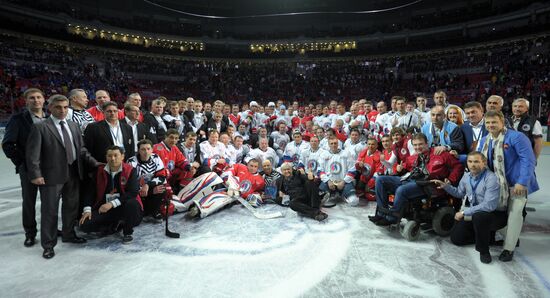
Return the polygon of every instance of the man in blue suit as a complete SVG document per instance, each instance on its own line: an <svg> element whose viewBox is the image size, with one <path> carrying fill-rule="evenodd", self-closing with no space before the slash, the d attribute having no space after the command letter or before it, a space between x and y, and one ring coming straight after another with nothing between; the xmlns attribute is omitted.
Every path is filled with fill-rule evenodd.
<svg viewBox="0 0 550 298"><path fill-rule="evenodd" d="M485 125L489 133L487 136L482 139L478 146L478 150L487 156L488 166L498 176L501 186L500 193L501 203L507 203L508 217L503 250L499 258L503 262L511 261L513 257L513 253L520 234L523 223L522 211L527 201L527 195L537 191L539 187L536 180L535 171L536 159L530 141L524 134L505 127L505 118L501 111L488 111L485 116Z"/></svg>
<svg viewBox="0 0 550 298"><path fill-rule="evenodd" d="M483 107L478 101L472 101L465 104L464 109L466 115L468 120L464 124L460 126L464 139L464 149L459 156L459 160L464 164L466 163L466 157L468 153L475 151L480 140L488 134L485 124L483 111Z"/></svg>

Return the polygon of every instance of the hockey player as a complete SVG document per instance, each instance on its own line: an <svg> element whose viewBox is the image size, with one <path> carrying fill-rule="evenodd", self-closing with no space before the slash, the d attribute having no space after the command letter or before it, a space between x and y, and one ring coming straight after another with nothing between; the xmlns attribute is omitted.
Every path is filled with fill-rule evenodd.
<svg viewBox="0 0 550 298"><path fill-rule="evenodd" d="M252 159L256 159L262 162L266 160L269 160L274 168L276 168L279 162L279 158L277 154L274 149L268 146L268 138L259 138L259 148L251 150L245 158L245 163Z"/></svg>
<svg viewBox="0 0 550 298"><path fill-rule="evenodd" d="M221 174L225 169L228 165L228 160L225 159L225 147L223 143L219 142L219 131L213 130L209 132L209 137L207 141L203 141L200 145L201 157L202 164L206 166L216 173Z"/></svg>
<svg viewBox="0 0 550 298"><path fill-rule="evenodd" d="M392 143L390 135L384 135L381 141L383 149L380 156L380 161L382 165L382 170L381 175L395 175L397 171L396 172L397 162L397 156L392 147Z"/></svg>
<svg viewBox="0 0 550 298"><path fill-rule="evenodd" d="M274 147L273 147L277 153L277 154L281 159L283 157L283 153L287 144L290 142L290 138L287 132L287 127L286 123L279 123L278 126L278 130L271 133L270 137L273 141Z"/></svg>
<svg viewBox="0 0 550 298"><path fill-rule="evenodd" d="M378 142L373 138L369 138L367 141L367 146L358 156L357 160L355 164L356 171L360 173L358 188L366 194L371 194L371 196L366 195L367 199L370 197L370 201L374 201L374 195L370 192L374 190L375 182L375 178L382 170L382 166L380 162L380 152L377 150L378 146Z"/></svg>
<svg viewBox="0 0 550 298"><path fill-rule="evenodd" d="M299 129L295 129L293 132L293 141L287 144L284 151L283 156L283 162L291 162L296 169L299 164L300 160L300 156L302 151L309 149L310 145L308 142L302 140L302 135Z"/></svg>
<svg viewBox="0 0 550 298"><path fill-rule="evenodd" d="M251 159L246 166L242 164L236 164L221 175L228 188L227 196L219 192L215 192L199 200L194 201L188 212L188 216L192 218L198 216L203 218L219 210L225 206L236 201L236 198L239 196L245 199L253 206L257 207L261 205L262 201L260 193L265 188L265 182L261 175L258 173L259 161L255 159Z"/></svg>
<svg viewBox="0 0 550 298"><path fill-rule="evenodd" d="M140 185L139 194L142 200L144 207L144 217L153 222L159 222L163 219L159 209L166 191L165 183L166 181L166 171L162 160L157 154L153 153L153 145L151 141L147 139L145 139L138 142L138 154L128 159L128 163L136 169L137 174Z"/></svg>
<svg viewBox="0 0 550 298"><path fill-rule="evenodd" d="M357 206L359 201L357 196L355 194L354 181L355 171L354 162L349 153L338 148L338 140L335 136L331 136L328 141L330 149L330 151L322 157L323 167L320 174L321 182L318 190L332 194L331 195L329 201L324 204L332 205L339 193L344 199L344 200L352 206Z"/></svg>
<svg viewBox="0 0 550 298"><path fill-rule="evenodd" d="M323 167L322 163L322 157L326 154L328 154L328 152L320 147L319 137L313 136L310 140L310 147L302 151L300 158L300 164L297 168L304 168L306 173L312 173L316 179L320 179L320 174Z"/></svg>
<svg viewBox="0 0 550 298"><path fill-rule="evenodd" d="M104 114L102 108L105 103L111 100L108 92L104 90L97 90L95 93L95 98L96 106L89 108L87 111L94 119L97 122L101 121L105 119Z"/></svg>
<svg viewBox="0 0 550 298"><path fill-rule="evenodd" d="M176 193L191 181L196 170L189 162L181 152L176 145L179 140L179 132L174 129L169 129L166 133L165 140L153 146L153 152L160 157L169 173L168 180L174 191Z"/></svg>
<svg viewBox="0 0 550 298"><path fill-rule="evenodd" d="M350 138L347 139L344 144L344 150L348 151L353 158L355 160L356 160L360 152L364 150L367 144L363 141L361 141L361 134L358 128L353 128L350 132Z"/></svg>

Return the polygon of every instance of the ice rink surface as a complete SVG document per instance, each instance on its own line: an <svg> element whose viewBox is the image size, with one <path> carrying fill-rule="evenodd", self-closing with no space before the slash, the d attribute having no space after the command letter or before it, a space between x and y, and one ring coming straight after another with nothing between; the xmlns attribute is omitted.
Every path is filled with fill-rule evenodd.
<svg viewBox="0 0 550 298"><path fill-rule="evenodd" d="M541 190L529 198L530 211L521 236L521 243L511 263L498 262L501 247L492 247L493 263L486 265L481 263L473 246L456 247L448 240L426 231L417 242L407 242L398 232L375 226L366 217L373 213L375 204L362 202L361 206L356 208L340 205L326 210L330 217L323 223L299 216L291 210L275 206L262 207L260 211L281 210L286 214L284 218L261 220L254 217L238 204L202 220L186 220L182 213L171 217L171 230L181 233L182 239L165 238L163 224L142 223L134 232L134 242L123 246L119 235L93 240L82 246L60 243L55 247L56 257L50 260L43 259L40 244L28 249L23 246L24 234L21 224L20 188L12 164L0 153L0 165L0 297L295 297L550 297L550 148L546 147L539 161L537 175Z"/></svg>

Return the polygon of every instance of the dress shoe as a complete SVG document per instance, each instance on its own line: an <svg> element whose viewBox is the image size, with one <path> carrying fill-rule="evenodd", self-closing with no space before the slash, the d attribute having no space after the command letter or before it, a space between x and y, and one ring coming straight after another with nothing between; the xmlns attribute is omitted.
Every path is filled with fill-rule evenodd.
<svg viewBox="0 0 550 298"><path fill-rule="evenodd" d="M315 215L314 219L318 221L322 221L326 219L328 216L327 214L321 211L320 211L316 214L318 215Z"/></svg>
<svg viewBox="0 0 550 298"><path fill-rule="evenodd" d="M513 251L503 250L499 257L499 260L503 262L508 262L512 260L513 258L514 253Z"/></svg>
<svg viewBox="0 0 550 298"><path fill-rule="evenodd" d="M482 263L487 264L491 263L492 259L491 255L489 254L491 253L480 253L480 260Z"/></svg>
<svg viewBox="0 0 550 298"><path fill-rule="evenodd" d="M55 255L54 249L52 248L48 248L44 249L42 257L46 259L50 259L54 257Z"/></svg>
<svg viewBox="0 0 550 298"><path fill-rule="evenodd" d="M122 242L122 244L130 244L133 240L133 236L131 235L123 235Z"/></svg>
<svg viewBox="0 0 550 298"><path fill-rule="evenodd" d="M36 241L35 242L35 237L33 236L26 236L26 238L24 242L24 246L26 247L30 247L34 245Z"/></svg>
<svg viewBox="0 0 550 298"><path fill-rule="evenodd" d="M76 236L74 236L70 238L63 238L62 241L64 243L72 243L79 244L86 243L87 241L85 238L79 237L75 235Z"/></svg>
<svg viewBox="0 0 550 298"><path fill-rule="evenodd" d="M381 216L375 215L373 216L368 216L369 221L373 222L374 223L375 223L381 220L382 219L384 218Z"/></svg>

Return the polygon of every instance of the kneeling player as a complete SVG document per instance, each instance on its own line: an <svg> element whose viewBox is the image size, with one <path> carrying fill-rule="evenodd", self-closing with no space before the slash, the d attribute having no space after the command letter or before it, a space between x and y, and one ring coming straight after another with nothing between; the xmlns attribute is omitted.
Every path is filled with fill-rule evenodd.
<svg viewBox="0 0 550 298"><path fill-rule="evenodd" d="M136 169L140 183L140 189L139 193L144 205L144 221L160 222L162 220L162 216L160 213L160 206L166 193L166 189L165 185L166 179L166 170L162 161L158 155L153 153L152 143L149 139L145 139L138 142L138 154L128 159L128 163Z"/></svg>
<svg viewBox="0 0 550 298"><path fill-rule="evenodd" d="M120 147L116 146L108 147L106 155L107 165L99 166L94 181L96 187L94 192L84 196L84 208L80 222L81 229L86 233L102 231L108 233L117 231L118 226L122 223L123 233L123 243L128 243L132 241L133 227L138 226L142 219L143 209L141 201L138 195L139 189L138 175L135 169L129 164L123 162L124 156Z"/></svg>

